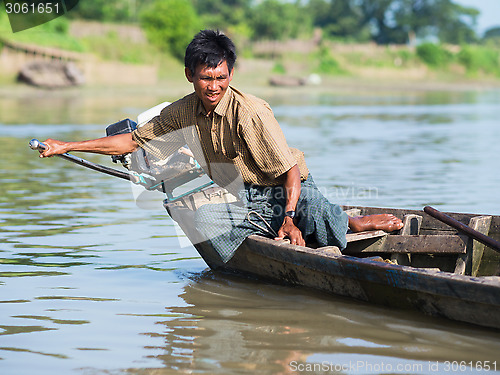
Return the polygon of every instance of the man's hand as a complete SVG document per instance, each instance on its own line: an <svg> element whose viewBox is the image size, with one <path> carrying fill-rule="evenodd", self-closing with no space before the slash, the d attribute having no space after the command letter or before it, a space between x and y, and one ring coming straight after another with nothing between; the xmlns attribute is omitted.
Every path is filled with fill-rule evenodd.
<svg viewBox="0 0 500 375"><path fill-rule="evenodd" d="M43 142L46 146L46 150L40 151L40 158L49 157L67 152L66 148L67 142L64 142L52 139L48 139Z"/></svg>
<svg viewBox="0 0 500 375"><path fill-rule="evenodd" d="M290 239L291 244L302 246L305 246L305 241L300 230L296 226L293 221L293 219L289 217L285 217L284 221L281 227L278 232L278 237L275 238L275 240L282 240L286 237Z"/></svg>

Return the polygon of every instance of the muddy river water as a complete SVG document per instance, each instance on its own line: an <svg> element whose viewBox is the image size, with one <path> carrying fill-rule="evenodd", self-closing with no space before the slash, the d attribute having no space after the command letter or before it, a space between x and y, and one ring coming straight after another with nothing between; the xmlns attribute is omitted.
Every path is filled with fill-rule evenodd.
<svg viewBox="0 0 500 375"><path fill-rule="evenodd" d="M48 374L335 374L423 374L500 372L500 333L402 310L384 308L300 288L283 286L211 272L185 239L179 240L172 221L163 209L161 199L146 209L137 207L129 183L80 168L58 158L41 160L26 146L31 138L83 139L104 136L105 125L127 117L134 118L143 110L173 97L102 95L97 98L76 94L34 93L27 96L2 97L0 101L1 176L0 194L0 372L5 375ZM263 96L269 101L291 145L302 150L317 184L331 201L346 204L419 209L428 204L445 211L500 214L500 168L498 162L500 138L500 91L373 93L298 96L282 95L279 90ZM111 166L108 156L90 155L87 159Z"/></svg>

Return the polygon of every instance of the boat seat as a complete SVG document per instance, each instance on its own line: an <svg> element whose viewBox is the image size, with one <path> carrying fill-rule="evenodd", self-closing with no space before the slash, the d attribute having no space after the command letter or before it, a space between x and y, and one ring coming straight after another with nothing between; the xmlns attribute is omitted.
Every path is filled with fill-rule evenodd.
<svg viewBox="0 0 500 375"><path fill-rule="evenodd" d="M410 254L416 254L450 255L461 255L466 253L466 239L462 236L456 234L450 235L446 234L440 235L419 235L422 221L422 215L406 215L403 219L403 227L398 234L389 234L381 230L346 234L348 244L343 253L353 255L359 255L363 253L383 253L392 254L393 260L400 264L405 264L409 265L411 262Z"/></svg>
<svg viewBox="0 0 500 375"><path fill-rule="evenodd" d="M347 247L342 254L354 255L364 253L379 253L402 254L431 254L438 255L461 254L466 254L466 249L464 237L457 235L386 235L382 237L372 237L369 239L365 238L364 241L349 242Z"/></svg>
<svg viewBox="0 0 500 375"><path fill-rule="evenodd" d="M382 230L377 230L373 231L366 231L353 233L349 233L346 235L347 243L359 241L369 239L384 237L388 235L388 233Z"/></svg>

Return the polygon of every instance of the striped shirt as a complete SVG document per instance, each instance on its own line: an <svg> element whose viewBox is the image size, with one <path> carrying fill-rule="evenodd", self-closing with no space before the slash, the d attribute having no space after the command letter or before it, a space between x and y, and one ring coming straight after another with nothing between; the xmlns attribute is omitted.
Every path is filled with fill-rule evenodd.
<svg viewBox="0 0 500 375"><path fill-rule="evenodd" d="M242 177L244 183L266 186L273 186L283 184L285 179L284 173L297 164L300 171L302 180L306 180L309 173L302 152L288 146L282 131L268 103L256 97L242 93L229 86L226 92L212 113L208 116L200 99L192 93L164 108L159 116L154 117L151 121L140 127L132 133L133 140L145 150L162 159L168 156L185 144L189 146L195 158L210 178L220 186L227 187L236 177L235 173Z"/></svg>

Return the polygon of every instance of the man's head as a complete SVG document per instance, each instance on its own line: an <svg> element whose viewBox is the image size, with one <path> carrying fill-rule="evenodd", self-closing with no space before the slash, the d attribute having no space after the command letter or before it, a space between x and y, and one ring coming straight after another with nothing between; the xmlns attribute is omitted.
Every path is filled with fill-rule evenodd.
<svg viewBox="0 0 500 375"><path fill-rule="evenodd" d="M218 31L208 30L204 30L198 33L186 49L185 62L185 74L189 82L193 83L196 95L199 97L208 113L212 112L225 94L233 75L233 68L236 58L235 47L231 40L226 36Z"/></svg>
<svg viewBox="0 0 500 375"><path fill-rule="evenodd" d="M198 65L203 65L211 68L215 68L226 60L229 71L232 71L235 62L237 58L233 42L225 35L217 30L202 30L196 35L186 49L185 58L185 67L194 75Z"/></svg>

